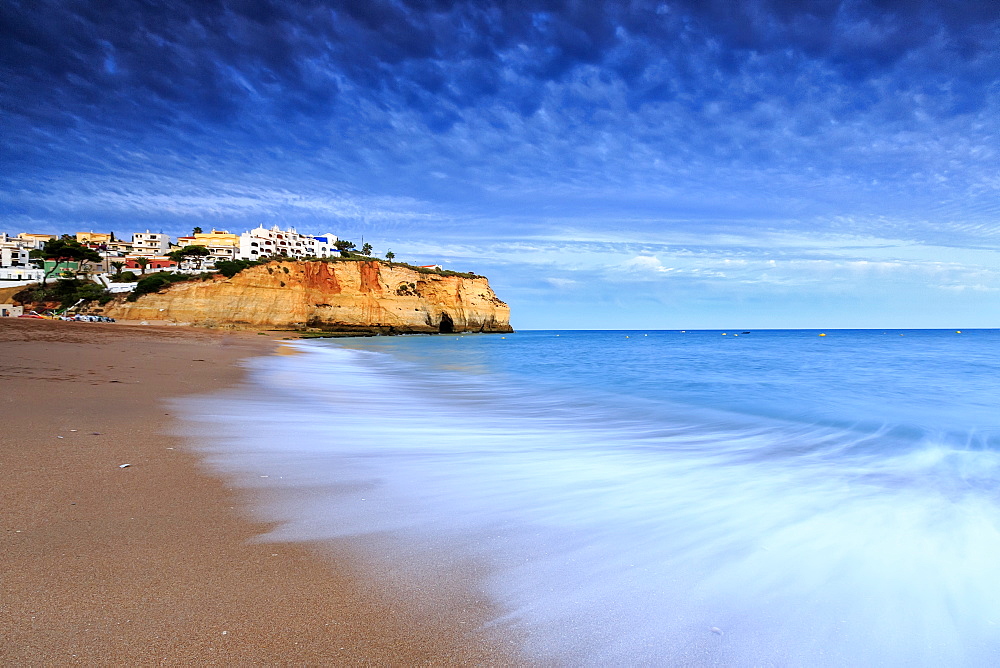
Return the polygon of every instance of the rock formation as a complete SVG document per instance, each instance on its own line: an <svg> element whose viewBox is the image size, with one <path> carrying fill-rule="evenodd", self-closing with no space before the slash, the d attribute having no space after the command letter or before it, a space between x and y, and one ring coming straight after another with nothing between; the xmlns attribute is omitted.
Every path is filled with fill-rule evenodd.
<svg viewBox="0 0 1000 668"><path fill-rule="evenodd" d="M510 332L509 307L494 294L486 278L420 272L408 267L373 261L276 261L248 268L228 279L219 274L210 279L174 283L161 292L142 295L132 303L121 297L108 304L102 312L119 320L142 320L227 328L314 329L336 332L387 333Z"/></svg>

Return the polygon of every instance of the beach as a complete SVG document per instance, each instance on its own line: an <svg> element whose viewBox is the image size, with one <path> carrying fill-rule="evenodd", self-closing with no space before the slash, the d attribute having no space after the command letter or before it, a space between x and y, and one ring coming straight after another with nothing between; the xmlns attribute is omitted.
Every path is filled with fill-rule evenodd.
<svg viewBox="0 0 1000 668"><path fill-rule="evenodd" d="M244 374L240 360L273 353L283 333L235 333L185 328L12 319L0 320L0 402L3 418L0 434L3 575L0 581L0 662L6 665L239 664L414 665L513 664L502 640L481 629L491 615L486 602L457 583L440 587L428 600L369 570L347 542L324 546L321 552L301 543L254 542L273 526L254 520L252 498L211 474L178 436L168 400L239 385Z"/></svg>

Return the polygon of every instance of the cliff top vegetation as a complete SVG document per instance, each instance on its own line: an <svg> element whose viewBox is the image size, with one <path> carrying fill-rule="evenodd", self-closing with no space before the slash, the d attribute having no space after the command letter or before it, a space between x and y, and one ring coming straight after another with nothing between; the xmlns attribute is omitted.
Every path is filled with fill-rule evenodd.
<svg viewBox="0 0 1000 668"><path fill-rule="evenodd" d="M471 279L484 277L473 273L417 266L406 263L389 261L353 253L340 258L309 258L305 260L280 256L257 260L223 260L216 262L214 270L195 274L188 274L164 271L146 275L137 282L136 286L126 299L136 301L141 295L161 291L173 283L191 281L201 281L206 280L217 274L221 274L227 278L231 278L246 269L275 262L290 261L302 261L336 263L341 262L377 262L393 267L402 267L419 273L442 276L454 276Z"/></svg>

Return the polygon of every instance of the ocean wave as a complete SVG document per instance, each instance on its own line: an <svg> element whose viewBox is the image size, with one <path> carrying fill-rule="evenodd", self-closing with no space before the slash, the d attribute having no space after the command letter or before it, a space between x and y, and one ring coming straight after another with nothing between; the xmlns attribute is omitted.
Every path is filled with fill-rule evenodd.
<svg viewBox="0 0 1000 668"><path fill-rule="evenodd" d="M483 565L481 587L505 611L493 623L516 629L539 661L570 665L994 665L1000 651L1000 569L994 556L1000 552L1000 456L970 429L939 430L875 421L781 419L595 387L498 372L489 362L471 366L456 358L425 364L434 342L419 341L420 356L309 343L293 345L297 354L256 360L246 388L182 403L194 441L209 463L241 485L256 488L263 515L278 525L264 540L315 541L372 536L373 559L387 559L418 577L450 577L453 564L467 558Z"/></svg>

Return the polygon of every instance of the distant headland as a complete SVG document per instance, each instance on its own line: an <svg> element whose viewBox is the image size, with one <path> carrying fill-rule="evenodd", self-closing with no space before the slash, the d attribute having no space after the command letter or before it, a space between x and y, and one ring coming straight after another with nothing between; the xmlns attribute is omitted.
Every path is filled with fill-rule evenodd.
<svg viewBox="0 0 1000 668"><path fill-rule="evenodd" d="M119 296L104 306L103 314L119 319L232 328L262 328L374 334L479 332L510 332L509 307L494 294L485 277L417 268L375 260L341 261L309 261L277 260L246 268L229 278L220 273L205 279L170 283L160 292L150 292L133 299Z"/></svg>
<svg viewBox="0 0 1000 668"><path fill-rule="evenodd" d="M75 237L33 234L3 235L5 275L0 276L0 287L19 285L20 290L6 289L7 314L18 314L21 307L58 317L84 313L153 324L181 324L234 329L260 328L354 334L446 333L461 332L510 332L509 307L495 295L485 277L442 269L439 265L419 266L396 262L390 250L384 260L373 258L371 244L356 245L333 235L310 236L279 228L259 228L237 235L222 231L203 232L199 229L173 243L166 235L148 232L135 234L131 242L117 241L113 234L79 233Z"/></svg>

